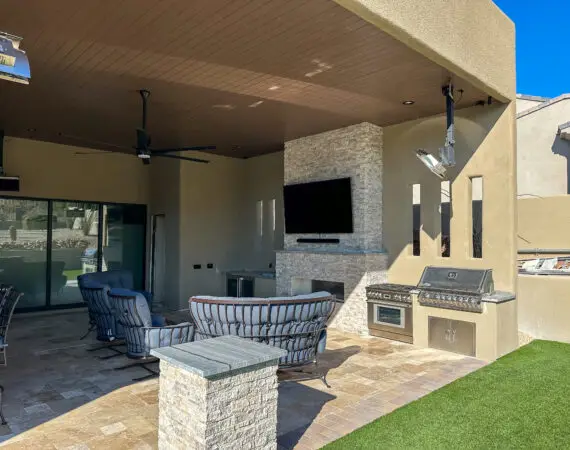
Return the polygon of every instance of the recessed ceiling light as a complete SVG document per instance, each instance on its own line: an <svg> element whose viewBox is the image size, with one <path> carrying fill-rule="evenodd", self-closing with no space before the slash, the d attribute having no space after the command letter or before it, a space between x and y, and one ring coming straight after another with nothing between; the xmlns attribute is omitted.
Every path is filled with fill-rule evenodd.
<svg viewBox="0 0 570 450"><path fill-rule="evenodd" d="M402 104L406 106L410 106L416 103L414 102L416 101L410 100L405 100L407 101L403 101Z"/></svg>

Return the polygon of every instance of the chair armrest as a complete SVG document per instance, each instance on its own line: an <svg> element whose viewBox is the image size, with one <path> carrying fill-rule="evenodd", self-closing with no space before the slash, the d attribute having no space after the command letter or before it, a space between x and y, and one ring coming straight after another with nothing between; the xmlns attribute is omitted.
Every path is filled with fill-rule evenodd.
<svg viewBox="0 0 570 450"><path fill-rule="evenodd" d="M189 323L181 323L181 324L159 327L147 327L143 328L145 335L145 341L147 349L151 349L176 345L192 341L194 337L194 326Z"/></svg>

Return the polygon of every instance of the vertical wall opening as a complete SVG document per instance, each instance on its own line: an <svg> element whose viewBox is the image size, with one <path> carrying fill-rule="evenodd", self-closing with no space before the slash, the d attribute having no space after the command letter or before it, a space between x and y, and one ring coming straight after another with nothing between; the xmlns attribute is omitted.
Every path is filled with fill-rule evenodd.
<svg viewBox="0 0 570 450"><path fill-rule="evenodd" d="M421 188L420 184L413 184L412 187L412 211L413 219L412 226L413 230L412 237L412 253L415 257L420 255L420 241L421 219Z"/></svg>
<svg viewBox="0 0 570 450"><path fill-rule="evenodd" d="M451 218L451 208L452 202L451 195L451 185L450 181L441 181L441 188L440 210L441 224L441 257L450 257L451 251L451 236L450 232Z"/></svg>
<svg viewBox="0 0 570 450"><path fill-rule="evenodd" d="M263 238L263 200L258 200L256 206L256 233L259 238Z"/></svg>
<svg viewBox="0 0 570 450"><path fill-rule="evenodd" d="M274 199L273 198L270 202L270 210L271 218L270 222L271 222L272 231L275 232L276 228L276 200Z"/></svg>
<svg viewBox="0 0 570 450"><path fill-rule="evenodd" d="M472 258L482 258L483 254L483 181L482 177L471 177L471 191L472 237Z"/></svg>

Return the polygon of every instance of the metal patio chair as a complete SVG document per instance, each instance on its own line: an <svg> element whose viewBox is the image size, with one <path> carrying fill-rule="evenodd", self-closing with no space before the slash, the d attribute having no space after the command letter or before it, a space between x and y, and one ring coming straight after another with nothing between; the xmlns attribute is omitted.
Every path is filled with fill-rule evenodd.
<svg viewBox="0 0 570 450"><path fill-rule="evenodd" d="M326 372L318 372L318 358L320 353L324 352L326 346L327 324L335 309L335 299L329 292L320 292L312 294L286 297L260 298L246 298L195 296L190 299L190 315L196 326L195 340L211 338L227 335L233 335L287 350L288 354L280 359L278 368L282 371L294 371L302 375L291 381L300 381L301 379L320 378L327 387ZM315 365L315 372L305 371L304 366Z"/></svg>
<svg viewBox="0 0 570 450"><path fill-rule="evenodd" d="M140 367L151 373L147 376L133 379L133 381L139 381L156 376L159 373L146 365L155 363L159 360L151 356L150 350L157 348L176 345L192 341L194 336L194 326L188 322L175 325L167 325L163 316L151 314L145 295L135 291L124 289L111 289L108 294L110 301L113 305L117 320L124 329L127 348L127 357L140 360L138 362L114 369L123 370L133 367Z"/></svg>
<svg viewBox="0 0 570 450"><path fill-rule="evenodd" d="M78 276L77 279L80 290L87 282L95 283L105 287L107 291L114 288L122 288L132 290L134 290L134 279L132 271L121 269L119 270L113 270L94 272L89 272ZM79 339L81 340L85 339L91 332L97 329L97 321L95 318L96 315L89 306L89 298L82 296L88 307L89 317L88 331ZM151 293L146 291L140 291L146 299L151 309L152 309L152 305L153 297ZM100 335L98 330L98 341Z"/></svg>
<svg viewBox="0 0 570 450"><path fill-rule="evenodd" d="M79 287L83 298L87 305L90 319L94 321L95 328L97 333L97 340L104 343L98 346L90 348L86 351L96 351L104 349L111 350L115 354L100 357L100 359L108 359L125 354L120 348L125 346L125 337L123 327L118 323L108 297L109 287L93 281L82 279L79 284Z"/></svg>
<svg viewBox="0 0 570 450"><path fill-rule="evenodd" d="M8 330L13 313L16 306L23 294L14 289L13 286L5 285L0 285L0 366L7 366L7 336ZM3 399L4 387L0 384L0 419L2 426L7 423L4 417L2 409L3 405Z"/></svg>

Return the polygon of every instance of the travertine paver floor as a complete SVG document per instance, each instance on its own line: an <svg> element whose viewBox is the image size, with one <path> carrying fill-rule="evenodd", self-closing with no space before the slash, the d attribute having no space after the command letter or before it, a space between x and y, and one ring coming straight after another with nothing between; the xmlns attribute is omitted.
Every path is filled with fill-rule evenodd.
<svg viewBox="0 0 570 450"><path fill-rule="evenodd" d="M85 328L86 313L82 311L43 317L21 316L15 319L10 330L9 366L0 370L0 381L5 387L5 412L9 425L0 427L0 445L8 449L156 449L158 416L157 394L158 384L157 379L136 383L130 379L147 373L139 369L113 372L112 368L129 363L124 356L103 361L96 356L110 353L106 350L90 354L85 350L95 342L91 337L83 341L78 340ZM280 448L317 448L484 365L483 361L430 349L419 349L413 346L375 338L362 338L331 330L326 351L320 363L328 372L329 390L318 380L299 382L285 382L280 385L278 439Z"/></svg>

